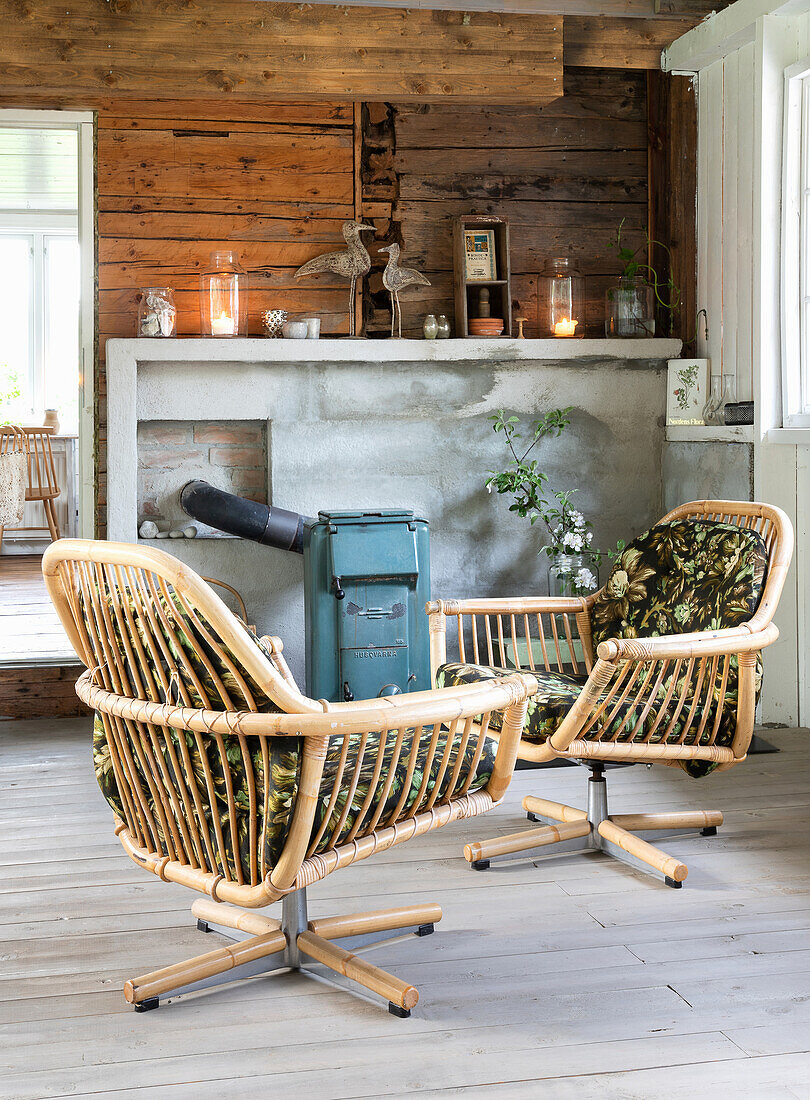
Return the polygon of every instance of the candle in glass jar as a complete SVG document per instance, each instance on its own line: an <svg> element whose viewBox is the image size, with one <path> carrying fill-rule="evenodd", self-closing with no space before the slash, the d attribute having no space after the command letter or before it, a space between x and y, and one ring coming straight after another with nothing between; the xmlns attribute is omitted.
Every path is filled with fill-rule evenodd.
<svg viewBox="0 0 810 1100"><path fill-rule="evenodd" d="M233 336L235 331L235 319L223 311L219 317L213 317L211 321L212 336Z"/></svg>
<svg viewBox="0 0 810 1100"><path fill-rule="evenodd" d="M554 324L554 337L574 337L575 331L578 321L565 318Z"/></svg>

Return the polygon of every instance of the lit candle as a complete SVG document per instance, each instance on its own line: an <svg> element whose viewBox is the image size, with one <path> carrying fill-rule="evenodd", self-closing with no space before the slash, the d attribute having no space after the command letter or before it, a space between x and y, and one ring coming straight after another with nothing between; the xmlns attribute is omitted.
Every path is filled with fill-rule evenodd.
<svg viewBox="0 0 810 1100"><path fill-rule="evenodd" d="M554 333L555 337L573 337L575 334L575 329L578 323L576 320L570 320L564 318L555 324L554 329Z"/></svg>
<svg viewBox="0 0 810 1100"><path fill-rule="evenodd" d="M212 335L217 336L233 336L235 332L235 319L223 311L219 317L212 318L211 325Z"/></svg>

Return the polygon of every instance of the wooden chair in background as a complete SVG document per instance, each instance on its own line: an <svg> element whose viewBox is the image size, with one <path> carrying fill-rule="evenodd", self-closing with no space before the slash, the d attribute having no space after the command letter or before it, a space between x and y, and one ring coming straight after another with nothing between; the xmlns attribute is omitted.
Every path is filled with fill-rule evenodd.
<svg viewBox="0 0 810 1100"><path fill-rule="evenodd" d="M125 998L139 1010L157 1007L161 998L277 969L314 970L320 977L381 998L395 1015L407 1016L418 999L417 989L348 950L374 940L431 932L442 911L433 903L312 920L307 917L306 889L333 872L451 822L486 812L501 800L510 782L529 695L537 686L533 676L518 671L495 682L341 704L311 700L299 692L276 639L256 639L198 575L161 550L125 544L64 539L46 549L42 566L48 590L74 647L87 668L77 683L77 695L95 711L94 760L98 782L116 817L115 831L128 855L143 869L209 896L191 906L201 931L213 930L239 942L126 982ZM282 899L281 921L250 911ZM500 730L497 743L488 733L493 720Z"/></svg>
<svg viewBox="0 0 810 1100"><path fill-rule="evenodd" d="M61 538L54 505L61 492L56 473L50 438L56 430L52 427L20 427L0 426L0 454L4 453L5 448L10 447L16 433L22 432L26 439L28 454L28 483L25 495L26 502L40 502L43 506L46 522L46 526L35 526L9 527L8 530L23 531L35 531L48 530L53 541ZM0 549L5 528L0 527Z"/></svg>
<svg viewBox="0 0 810 1100"><path fill-rule="evenodd" d="M544 826L467 845L463 854L475 870L487 870L491 860L558 844L558 850L599 849L630 865L655 874L671 886L680 887L689 869L635 833L671 835L695 829L711 835L724 820L720 811L609 814L604 766L633 763L679 765L695 777L742 762L750 745L761 676L761 651L779 637L773 619L792 556L794 534L788 517L780 509L761 503L702 500L679 506L625 549L602 590L586 597L442 600L429 604L433 682L457 685L479 681L522 667L535 673L540 689L529 702L527 723L517 752L520 760L538 763L565 758L590 768L587 811L529 795L522 803L530 819ZM452 663L448 664L447 623L452 624Z"/></svg>

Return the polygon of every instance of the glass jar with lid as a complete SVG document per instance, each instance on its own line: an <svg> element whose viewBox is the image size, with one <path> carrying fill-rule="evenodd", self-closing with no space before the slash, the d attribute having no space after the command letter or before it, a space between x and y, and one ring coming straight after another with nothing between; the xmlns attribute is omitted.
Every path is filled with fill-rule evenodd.
<svg viewBox="0 0 810 1100"><path fill-rule="evenodd" d="M140 290L141 297L138 310L137 333L138 337L172 337L176 330L176 308L172 289L168 287L150 287Z"/></svg>
<svg viewBox="0 0 810 1100"><path fill-rule="evenodd" d="M540 275L538 287L539 307L539 332L541 337L562 338L582 337L584 333L584 279L567 257L557 257L550 260Z"/></svg>
<svg viewBox="0 0 810 1100"><path fill-rule="evenodd" d="M212 253L209 268L200 275L200 301L201 331L203 336L232 337L248 335L248 276L239 264L237 254L231 251L217 251Z"/></svg>

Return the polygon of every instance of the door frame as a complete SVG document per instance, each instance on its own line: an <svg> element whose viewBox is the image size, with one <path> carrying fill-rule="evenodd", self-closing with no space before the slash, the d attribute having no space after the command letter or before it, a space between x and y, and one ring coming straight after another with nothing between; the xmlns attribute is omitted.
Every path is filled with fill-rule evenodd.
<svg viewBox="0 0 810 1100"><path fill-rule="evenodd" d="M95 533L96 496L95 457L95 411L96 277L95 132L94 112L85 111L0 108L0 126L74 130L77 134L78 154L78 233L80 252L79 380L78 462L79 468L79 534L85 538L93 538Z"/></svg>

